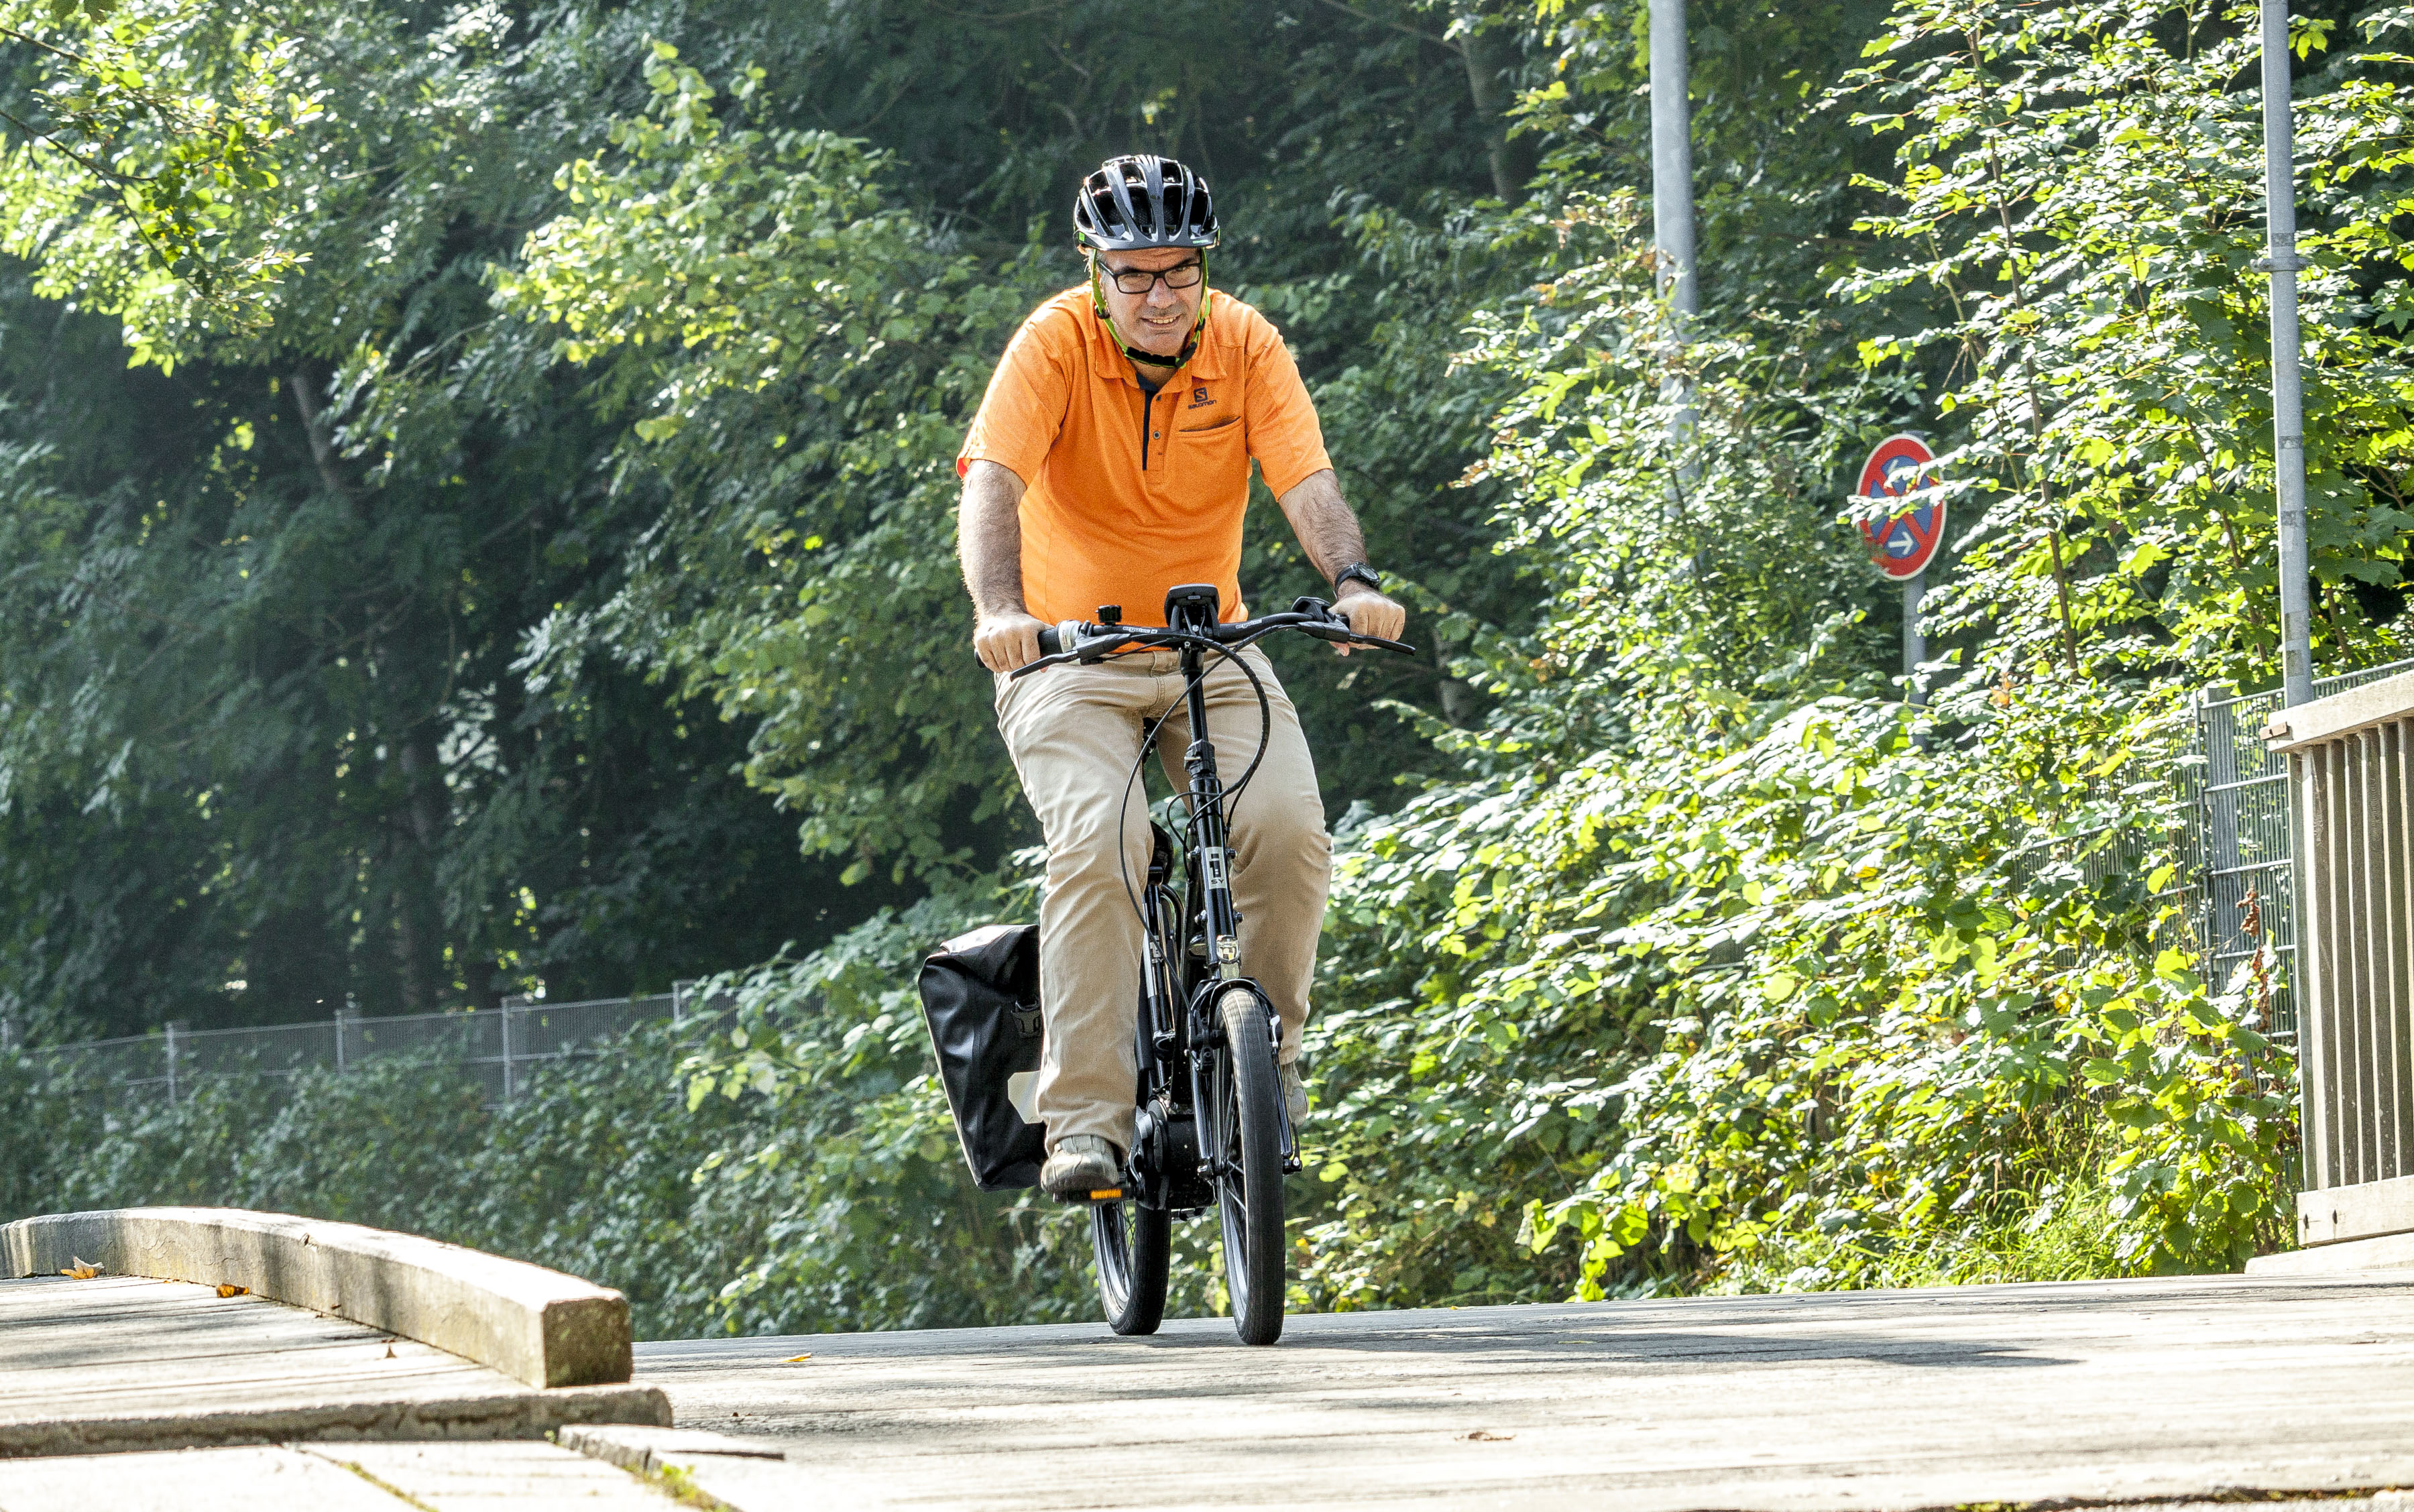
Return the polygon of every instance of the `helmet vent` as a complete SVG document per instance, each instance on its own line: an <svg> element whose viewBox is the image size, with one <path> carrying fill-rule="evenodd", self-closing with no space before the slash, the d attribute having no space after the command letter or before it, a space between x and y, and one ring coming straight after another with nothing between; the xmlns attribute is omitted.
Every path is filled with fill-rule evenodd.
<svg viewBox="0 0 2414 1512"><path fill-rule="evenodd" d="M1163 247L1205 249L1216 245L1218 230L1210 189L1203 178L1179 161L1152 155L1131 155L1110 159L1087 178L1077 193L1074 216L1077 242L1092 250L1134 250Z"/></svg>

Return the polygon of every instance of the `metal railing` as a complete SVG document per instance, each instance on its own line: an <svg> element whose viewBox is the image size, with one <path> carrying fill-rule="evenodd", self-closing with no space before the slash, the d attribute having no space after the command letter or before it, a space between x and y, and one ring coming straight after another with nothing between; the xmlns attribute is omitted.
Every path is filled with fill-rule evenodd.
<svg viewBox="0 0 2414 1512"><path fill-rule="evenodd" d="M723 1005L699 998L694 982L679 982L669 994L559 1003L508 997L499 1008L374 1017L341 1009L329 1020L268 1027L196 1030L179 1020L156 1033L25 1049L46 1078L69 1083L105 1098L112 1108L186 1100L202 1081L249 1080L283 1084L311 1068L344 1073L378 1057L418 1050L456 1065L484 1087L489 1104L515 1102L540 1066L597 1052L643 1023L665 1019L676 1025Z"/></svg>
<svg viewBox="0 0 2414 1512"><path fill-rule="evenodd" d="M2276 689L2243 695L2212 689L2198 700L2195 723L2198 763L2183 764L2183 781L2194 783L2193 882L2188 906L2209 982L2220 990L2261 950L2272 992L2272 1030L2284 1034L2295 1032L2297 912L2286 757L2266 749L2260 730L2283 706L2283 692ZM2413 660L2315 679L2317 699L2340 693L2414 669Z"/></svg>
<svg viewBox="0 0 2414 1512"><path fill-rule="evenodd" d="M2300 1238L2309 1245L2414 1229L2414 673L2287 708L2276 719L2270 746L2286 763L2287 798L2296 835L2302 1112L2306 1189L2299 1197Z"/></svg>

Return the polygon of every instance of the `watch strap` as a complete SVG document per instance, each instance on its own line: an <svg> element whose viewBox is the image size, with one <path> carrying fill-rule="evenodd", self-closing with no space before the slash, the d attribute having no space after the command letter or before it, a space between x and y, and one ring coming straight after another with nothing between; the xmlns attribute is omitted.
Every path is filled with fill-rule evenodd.
<svg viewBox="0 0 2414 1512"><path fill-rule="evenodd" d="M1346 584L1353 581L1362 583L1377 593L1382 592L1382 584L1379 576L1373 568L1363 562L1354 562L1346 566L1335 574L1333 581L1336 593Z"/></svg>

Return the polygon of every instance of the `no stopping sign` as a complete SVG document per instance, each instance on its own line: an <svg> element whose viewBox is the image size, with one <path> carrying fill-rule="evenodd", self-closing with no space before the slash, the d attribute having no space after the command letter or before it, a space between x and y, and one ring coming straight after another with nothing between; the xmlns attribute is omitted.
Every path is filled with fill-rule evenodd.
<svg viewBox="0 0 2414 1512"><path fill-rule="evenodd" d="M1905 579L1920 574L1939 549L1945 528L1945 510L1942 500L1932 500L1883 519L1862 521L1859 526L1877 567L1889 578ZM1906 432L1888 437L1874 449L1861 471L1857 492L1862 497L1877 500L1900 497L1938 482L1932 452L1921 438Z"/></svg>

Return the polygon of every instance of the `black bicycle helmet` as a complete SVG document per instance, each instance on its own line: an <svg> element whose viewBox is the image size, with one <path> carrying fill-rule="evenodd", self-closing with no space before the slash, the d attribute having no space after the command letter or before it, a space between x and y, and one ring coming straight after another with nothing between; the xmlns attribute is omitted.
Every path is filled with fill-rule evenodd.
<svg viewBox="0 0 2414 1512"><path fill-rule="evenodd" d="M1218 242L1218 225L1209 186L1204 179L1178 160L1152 155L1128 155L1109 159L1084 180L1077 195L1074 215L1077 242L1088 249L1122 251L1153 248L1214 248Z"/></svg>

